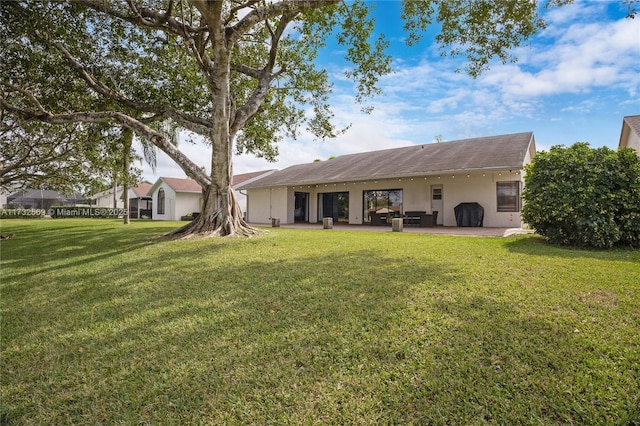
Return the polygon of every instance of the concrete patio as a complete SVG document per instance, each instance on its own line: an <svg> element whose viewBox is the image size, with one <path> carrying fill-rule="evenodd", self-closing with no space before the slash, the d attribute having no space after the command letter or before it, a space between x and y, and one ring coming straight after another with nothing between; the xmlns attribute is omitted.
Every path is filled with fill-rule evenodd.
<svg viewBox="0 0 640 426"><path fill-rule="evenodd" d="M451 235L470 236L506 237L519 234L533 234L533 230L518 228L501 228L479 227L446 227L442 226L430 227L415 227L404 226L402 233ZM325 230L330 233L332 230L351 231L384 232L392 232L392 226L386 226L354 225L341 223L334 223L332 229ZM323 223L297 223L293 224L280 225L281 228L306 230L304 229L323 230ZM265 227L271 226L264 224L253 224L254 226Z"/></svg>

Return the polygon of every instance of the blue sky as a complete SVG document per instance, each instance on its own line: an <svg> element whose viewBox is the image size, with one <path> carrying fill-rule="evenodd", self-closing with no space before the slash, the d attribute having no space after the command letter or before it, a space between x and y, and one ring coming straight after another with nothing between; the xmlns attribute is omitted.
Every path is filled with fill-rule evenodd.
<svg viewBox="0 0 640 426"><path fill-rule="evenodd" d="M279 160L273 164L246 154L234 159L234 173L241 173L274 168L282 169L288 166L345 154L434 142L439 134L444 141L530 131L534 132L538 150L545 150L554 145L570 145L577 141L587 141L594 147L617 147L624 116L640 114L640 16L626 20L627 6L620 1L576 1L574 5L544 11L549 27L514 51L519 62L504 64L496 62L476 80L457 70L464 67L464 58L441 57L430 30L419 46L405 46L398 1L381 1L375 6L376 31L384 33L391 44L389 52L393 57L393 74L383 77L380 83L383 93L369 102L375 109L371 114L362 113L355 102L352 86L345 81L343 54L337 46L329 46L320 57L320 62L332 75L336 90L331 101L336 124L352 126L347 133L333 140L316 142L309 134L281 143ZM144 178L153 182L160 176L184 177L184 173L168 157L160 153L156 173L152 173L146 165L142 166ZM180 147L190 158L208 169L210 161L210 150L202 144L191 145L184 143Z"/></svg>

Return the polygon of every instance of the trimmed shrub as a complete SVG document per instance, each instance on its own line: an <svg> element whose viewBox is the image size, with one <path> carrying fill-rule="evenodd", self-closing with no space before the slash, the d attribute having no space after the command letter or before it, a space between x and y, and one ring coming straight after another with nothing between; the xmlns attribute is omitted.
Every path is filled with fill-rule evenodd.
<svg viewBox="0 0 640 426"><path fill-rule="evenodd" d="M532 163L526 166L525 187L523 194L524 204L522 212L523 219L534 229L552 243L584 247L607 248L618 246L640 247L640 158L631 148L622 148L617 151L606 148L590 148L588 143L581 142L569 147L555 146L548 152L538 152Z"/></svg>

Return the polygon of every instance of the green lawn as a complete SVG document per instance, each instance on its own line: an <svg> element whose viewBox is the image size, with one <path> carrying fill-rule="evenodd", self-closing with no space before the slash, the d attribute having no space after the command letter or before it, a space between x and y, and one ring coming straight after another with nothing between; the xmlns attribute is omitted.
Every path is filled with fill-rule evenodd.
<svg viewBox="0 0 640 426"><path fill-rule="evenodd" d="M2 233L16 233L15 239L1 241L1 365L0 424L33 425L92 424L269 424L539 424L640 425L640 250L584 251L551 247L535 236L488 238L327 230L277 230L249 239L194 239L174 242L152 238L176 227L178 223L134 222L129 227L108 219L62 220L1 220Z"/></svg>

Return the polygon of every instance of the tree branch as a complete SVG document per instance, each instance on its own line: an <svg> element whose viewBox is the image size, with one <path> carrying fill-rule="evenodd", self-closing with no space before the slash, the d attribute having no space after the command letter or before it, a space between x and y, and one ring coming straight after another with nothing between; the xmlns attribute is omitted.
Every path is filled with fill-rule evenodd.
<svg viewBox="0 0 640 426"><path fill-rule="evenodd" d="M306 10L318 9L326 6L340 3L340 0L293 0L289 1L283 1L276 3L271 3L264 7L255 9L248 14L235 25L227 28L227 37L229 45L233 45L254 26L263 21L279 16L291 14L295 15Z"/></svg>
<svg viewBox="0 0 640 426"><path fill-rule="evenodd" d="M205 129L209 129L210 125L208 120L190 115L171 107L135 102L122 95L103 83L96 80L78 60L59 42L52 43L63 55L70 65L83 80L96 92L125 106L136 110L143 113L150 113L154 114L158 117L173 119L179 124L189 130L199 133L204 133ZM20 90L14 86L14 90ZM33 101L38 102L34 97Z"/></svg>
<svg viewBox="0 0 640 426"><path fill-rule="evenodd" d="M282 16L275 31L270 30L271 38L271 44L268 61L263 70L259 71L243 65L238 65L238 68L253 74L254 78L258 79L258 85L250 97L244 105L235 112L234 119L231 125L230 132L234 135L253 117L257 114L271 87L271 82L280 72L276 74L273 73L277 59L278 49L281 38L289 23L294 19L298 12L294 13L287 13Z"/></svg>
<svg viewBox="0 0 640 426"><path fill-rule="evenodd" d="M136 119L120 112L113 111L93 112L80 112L65 114L53 114L49 112L35 112L22 109L9 104L3 97L0 101L2 107L26 119L33 119L53 124L60 124L80 122L91 123L103 123L116 122L132 130L139 135L147 139L152 143L163 151L179 165L187 175L198 182L201 186L206 187L211 183L210 177L196 164L169 142L165 136Z"/></svg>

